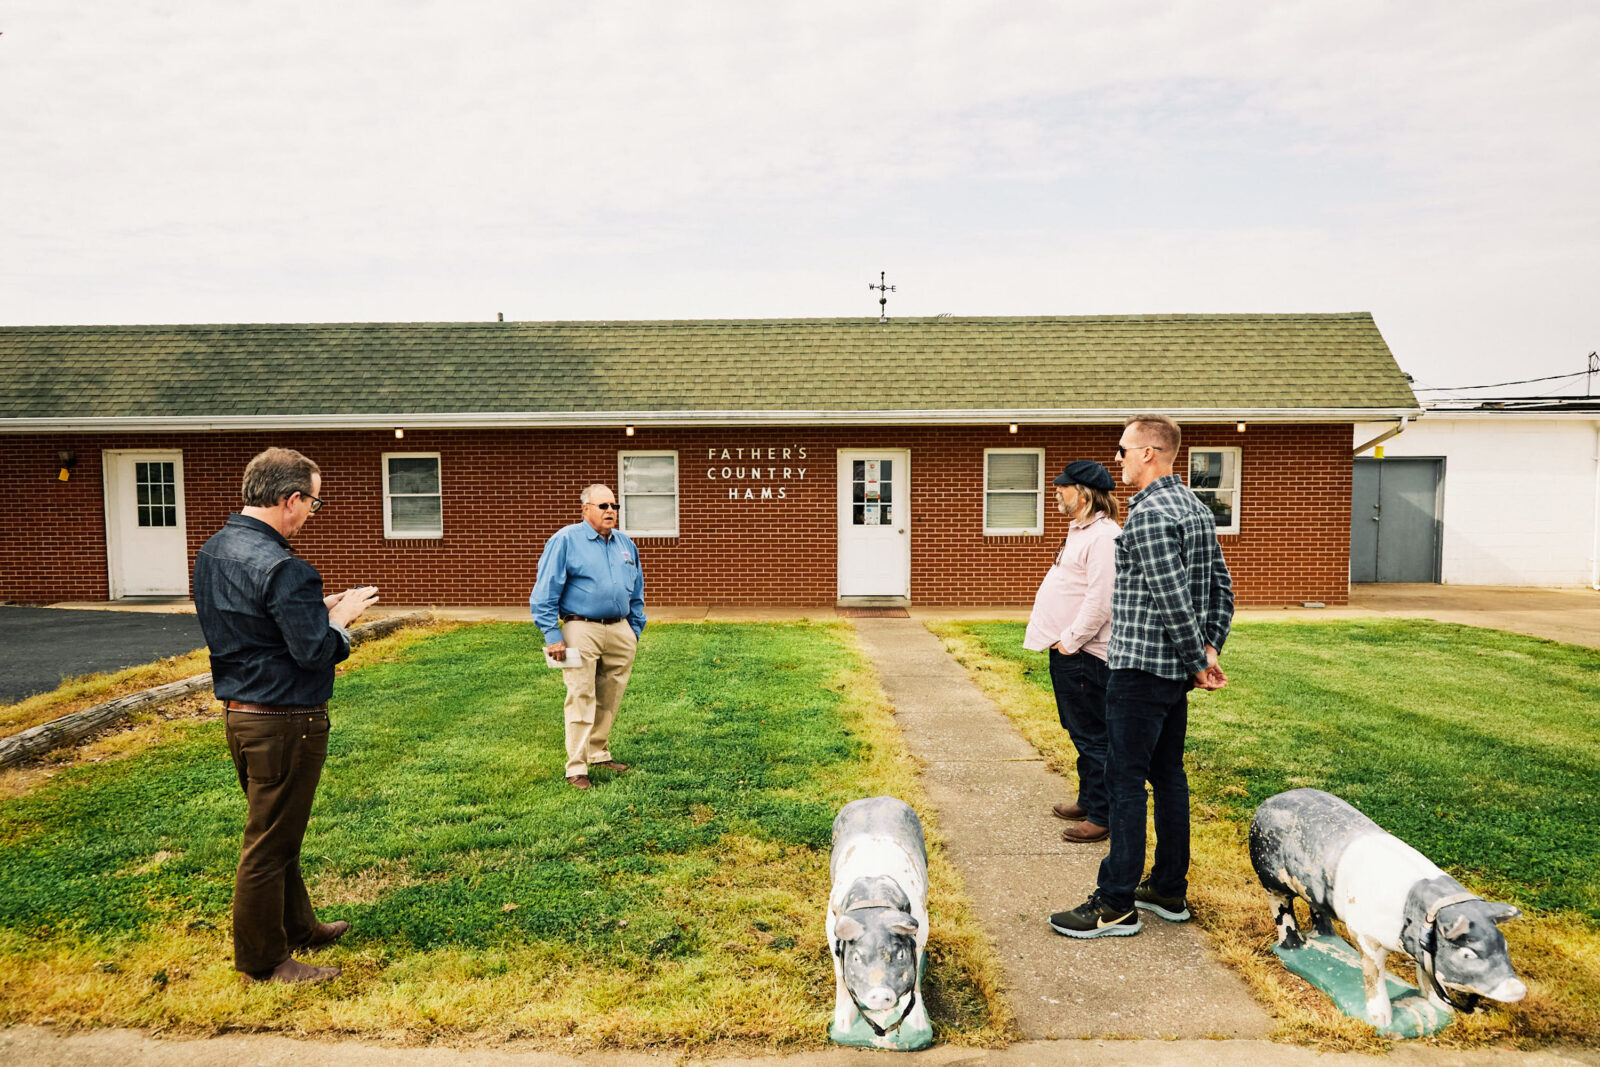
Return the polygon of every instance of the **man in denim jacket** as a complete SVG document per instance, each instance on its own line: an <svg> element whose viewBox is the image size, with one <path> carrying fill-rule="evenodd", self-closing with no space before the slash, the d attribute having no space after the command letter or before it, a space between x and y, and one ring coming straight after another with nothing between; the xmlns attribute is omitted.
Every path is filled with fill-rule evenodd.
<svg viewBox="0 0 1600 1067"><path fill-rule="evenodd" d="M226 739L248 807L233 902L234 965L251 981L318 982L337 977L340 968L311 966L293 959L292 952L328 945L350 928L348 922L318 922L298 866L301 846L327 750L329 723L327 710L336 664L350 655L347 627L378 597L376 587L363 587L324 597L319 572L292 552L288 541L321 506L319 466L296 451L273 447L256 456L246 468L242 489L243 506L197 553L193 597L209 650L215 696L225 704Z"/></svg>

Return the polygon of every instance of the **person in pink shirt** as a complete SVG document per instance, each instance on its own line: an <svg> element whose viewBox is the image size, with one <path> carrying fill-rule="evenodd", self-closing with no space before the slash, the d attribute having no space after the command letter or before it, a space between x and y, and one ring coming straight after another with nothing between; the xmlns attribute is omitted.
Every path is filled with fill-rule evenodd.
<svg viewBox="0 0 1600 1067"><path fill-rule="evenodd" d="M1116 484L1104 465L1082 459L1069 464L1053 481L1058 510L1070 518L1069 532L1039 588L1025 633L1024 649L1048 652L1050 674L1060 721L1077 749L1078 794L1075 803L1053 805L1053 814L1072 823L1061 835L1069 843L1094 843L1108 838L1109 804L1105 774L1108 745L1106 721L1107 649L1111 628L1111 599L1114 580L1118 506L1111 494Z"/></svg>

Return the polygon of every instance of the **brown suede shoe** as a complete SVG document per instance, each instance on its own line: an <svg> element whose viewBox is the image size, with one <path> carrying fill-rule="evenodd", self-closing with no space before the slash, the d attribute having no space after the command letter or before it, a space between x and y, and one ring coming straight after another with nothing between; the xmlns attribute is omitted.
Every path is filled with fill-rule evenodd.
<svg viewBox="0 0 1600 1067"><path fill-rule="evenodd" d="M325 982L337 978L341 973L341 968L312 966L290 958L266 974L258 976L244 975L245 984L266 983L300 984Z"/></svg>
<svg viewBox="0 0 1600 1067"><path fill-rule="evenodd" d="M1069 804L1057 804L1052 807L1052 813L1057 817L1069 821L1075 821L1083 819L1087 813L1086 809L1074 802Z"/></svg>
<svg viewBox="0 0 1600 1067"><path fill-rule="evenodd" d="M314 950L333 943L345 934L350 928L349 922L340 920L332 923L319 923L312 935L300 946L301 950Z"/></svg>
<svg viewBox="0 0 1600 1067"><path fill-rule="evenodd" d="M1109 829L1085 820L1072 825L1061 833L1062 840L1074 843L1092 843L1104 840L1109 836Z"/></svg>
<svg viewBox="0 0 1600 1067"><path fill-rule="evenodd" d="M587 790L591 788L591 783L588 775L584 774L573 776L569 776L566 780L568 784L579 790Z"/></svg>
<svg viewBox="0 0 1600 1067"><path fill-rule="evenodd" d="M591 768L597 768L608 769L618 773L624 772L628 770L628 765L614 760L591 765Z"/></svg>

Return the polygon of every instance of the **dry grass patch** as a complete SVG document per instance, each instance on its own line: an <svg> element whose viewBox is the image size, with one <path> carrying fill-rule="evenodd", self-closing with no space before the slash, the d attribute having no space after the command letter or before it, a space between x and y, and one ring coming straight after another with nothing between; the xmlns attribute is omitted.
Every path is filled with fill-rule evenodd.
<svg viewBox="0 0 1600 1067"><path fill-rule="evenodd" d="M1222 692L1191 695L1192 868L1189 897L1198 924L1208 933L1212 954L1235 969L1276 1019L1275 1037L1329 1050L1376 1051L1393 1046L1365 1024L1342 1015L1325 996L1281 966L1269 950L1275 936L1268 901L1248 860L1247 823L1250 785L1213 752L1195 755L1196 721L1220 719ZM1600 1044L1600 928L1584 914L1569 910L1537 910L1524 906L1525 917L1503 926L1515 966L1531 990L1524 1002L1463 1016L1429 1043L1444 1047L1543 1046L1555 1043ZM1076 751L1059 723L1043 658L1020 650L1022 624L929 623L976 683L1002 707L1055 772L1072 777ZM1480 877L1438 855L1432 857L1483 894L1504 900L1509 888L1501 877ZM1241 625L1229 645L1235 684L1247 676L1239 663L1252 626ZM1290 785L1328 786L1321 773L1290 774ZM1390 972L1410 980L1410 959L1400 955L1390 957ZM1278 712L1242 713L1235 702L1233 715L1266 724ZM1314 732L1301 731L1308 753L1316 747ZM1469 652L1475 659L1485 654L1482 642L1474 639ZM1256 737L1237 737L1239 750L1248 752ZM1548 833L1572 833L1572 827L1549 826ZM1353 661L1372 651L1352 651ZM1014 624L1015 640L1003 628Z"/></svg>

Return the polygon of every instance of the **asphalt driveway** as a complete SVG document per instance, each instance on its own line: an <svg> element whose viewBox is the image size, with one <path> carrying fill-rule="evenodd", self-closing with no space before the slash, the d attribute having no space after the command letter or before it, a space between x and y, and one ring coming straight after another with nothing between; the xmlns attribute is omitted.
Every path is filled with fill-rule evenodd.
<svg viewBox="0 0 1600 1067"><path fill-rule="evenodd" d="M205 644L196 615L180 614L0 606L0 703L10 703L57 687L63 678L121 669L196 650Z"/></svg>

